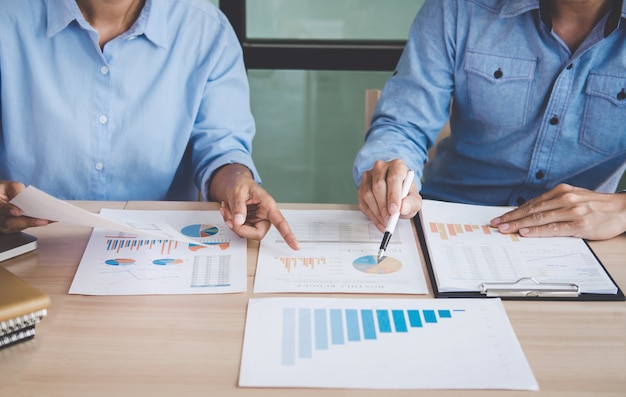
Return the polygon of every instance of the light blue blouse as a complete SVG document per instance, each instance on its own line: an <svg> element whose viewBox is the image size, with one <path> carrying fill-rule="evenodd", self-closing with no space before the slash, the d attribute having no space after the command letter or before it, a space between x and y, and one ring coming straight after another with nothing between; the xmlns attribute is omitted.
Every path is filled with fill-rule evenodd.
<svg viewBox="0 0 626 397"><path fill-rule="evenodd" d="M248 83L239 42L227 20L208 0L148 0L135 24L126 32L99 48L97 33L85 19L73 0L0 0L0 179L20 181L64 199L115 200L183 200L197 198L197 187L206 194L206 183L217 168L230 163L240 163L251 169L260 183L251 156L251 143L256 129L250 109Z"/></svg>

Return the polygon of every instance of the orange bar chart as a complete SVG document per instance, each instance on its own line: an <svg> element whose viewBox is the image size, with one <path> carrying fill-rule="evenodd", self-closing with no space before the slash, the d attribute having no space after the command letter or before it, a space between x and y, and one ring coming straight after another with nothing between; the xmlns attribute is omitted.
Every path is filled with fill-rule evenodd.
<svg viewBox="0 0 626 397"><path fill-rule="evenodd" d="M431 233L438 234L441 240L450 240L451 237L455 237L465 233L469 233L478 232L484 235L498 234L492 231L496 229L491 228L487 225L479 225L459 224L445 223L431 222L429 224ZM519 241L519 234L507 234L512 241L517 242Z"/></svg>
<svg viewBox="0 0 626 397"><path fill-rule="evenodd" d="M291 269L300 266L307 268L314 269L316 265L321 265L326 264L326 257L276 257L274 258L280 260L283 264L287 272L291 272Z"/></svg>

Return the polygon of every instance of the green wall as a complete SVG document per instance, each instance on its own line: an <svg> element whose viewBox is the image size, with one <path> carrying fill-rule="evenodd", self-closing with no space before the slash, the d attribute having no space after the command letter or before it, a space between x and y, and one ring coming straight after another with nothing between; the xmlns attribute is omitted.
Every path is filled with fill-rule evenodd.
<svg viewBox="0 0 626 397"><path fill-rule="evenodd" d="M356 203L356 188L352 180L352 163L357 151L363 143L364 133L364 91L369 88L381 88L390 73L384 72L338 72L316 71L281 71L249 70L252 109L257 123L257 134L253 143L253 157L263 180L263 185L279 202L352 203Z"/></svg>

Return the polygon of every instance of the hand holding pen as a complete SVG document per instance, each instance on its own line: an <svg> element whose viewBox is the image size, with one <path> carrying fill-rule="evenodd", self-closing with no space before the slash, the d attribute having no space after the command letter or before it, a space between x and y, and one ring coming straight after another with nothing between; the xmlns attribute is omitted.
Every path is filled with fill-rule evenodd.
<svg viewBox="0 0 626 397"><path fill-rule="evenodd" d="M380 262L384 257L385 252L392 235L395 230L398 221L400 216L400 209L395 213L391 215L386 226L383 238L380 247L378 254L378 262ZM401 195L401 199L404 199L408 194L414 178L414 170L409 170L406 177L403 182Z"/></svg>

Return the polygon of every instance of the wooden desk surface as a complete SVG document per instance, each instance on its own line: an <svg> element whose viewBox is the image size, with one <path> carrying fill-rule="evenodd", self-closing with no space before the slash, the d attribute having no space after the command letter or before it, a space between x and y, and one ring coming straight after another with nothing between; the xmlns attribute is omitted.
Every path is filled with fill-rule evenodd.
<svg viewBox="0 0 626 397"><path fill-rule="evenodd" d="M90 228L59 224L27 230L40 238L37 251L1 263L8 269L50 295L53 302L48 314L37 327L37 334L34 339L0 351L0 396L58 396L62 397L119 396L345 396L626 396L626 302L504 302L508 315L540 387L540 392L469 390L421 390L399 391L310 389L250 389L237 386L247 300L253 296L270 296L252 294L258 243L248 242L248 293L220 295L104 296L67 295L68 290L90 234ZM626 287L626 234L608 241L590 244L620 287ZM83 208L96 212L101 208L156 209L217 209L216 205L207 203L79 202ZM352 208L347 206L292 204L281 208Z"/></svg>

